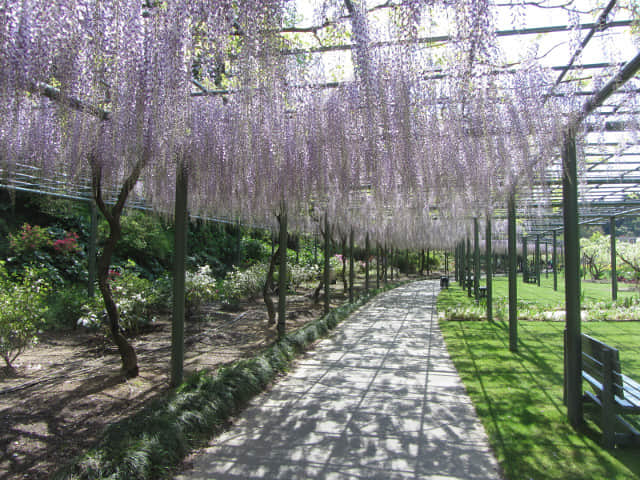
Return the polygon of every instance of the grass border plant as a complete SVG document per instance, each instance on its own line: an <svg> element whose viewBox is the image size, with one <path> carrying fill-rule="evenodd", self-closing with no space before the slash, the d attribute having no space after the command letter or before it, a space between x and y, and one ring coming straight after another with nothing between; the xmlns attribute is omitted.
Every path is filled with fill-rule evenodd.
<svg viewBox="0 0 640 480"><path fill-rule="evenodd" d="M274 380L277 375L286 371L295 357L306 350L313 342L326 335L355 310L381 292L395 288L403 283L395 283L360 296L352 303L345 303L323 316L290 333L266 350L251 358L241 360L220 368L213 374L208 371L200 371L193 374L174 392L165 398L154 401L138 413L108 427L97 445L55 474L53 478L69 480L92 479L124 480L160 478L168 476L188 453L222 431L229 417L239 412L249 400L261 392Z"/></svg>

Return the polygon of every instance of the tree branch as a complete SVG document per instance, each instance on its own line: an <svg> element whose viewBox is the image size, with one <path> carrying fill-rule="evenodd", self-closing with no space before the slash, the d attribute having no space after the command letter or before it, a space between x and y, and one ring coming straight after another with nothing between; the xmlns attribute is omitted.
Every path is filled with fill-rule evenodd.
<svg viewBox="0 0 640 480"><path fill-rule="evenodd" d="M620 252L616 252L617 256L626 264L636 272L640 272L640 265L634 265L633 261L630 260L624 257Z"/></svg>

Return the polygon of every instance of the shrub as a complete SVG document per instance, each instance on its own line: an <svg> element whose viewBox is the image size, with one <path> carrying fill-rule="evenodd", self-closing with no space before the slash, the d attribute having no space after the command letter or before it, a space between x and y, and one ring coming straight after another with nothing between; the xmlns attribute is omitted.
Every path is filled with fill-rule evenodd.
<svg viewBox="0 0 640 480"><path fill-rule="evenodd" d="M201 304L217 300L219 296L217 282L209 265L198 266L196 272L187 272L185 281L186 299L187 307L188 311L192 312L198 309Z"/></svg>
<svg viewBox="0 0 640 480"><path fill-rule="evenodd" d="M19 274L25 264L34 266L40 270L43 275L52 286L62 287L66 279L75 282L81 282L86 280L86 272L87 268L84 259L85 254L78 242L78 233L70 231L57 227L46 229L42 227L25 223L18 232L9 235L11 248L15 256L8 259L7 266L8 270Z"/></svg>
<svg viewBox="0 0 640 480"><path fill-rule="evenodd" d="M334 254L330 259L330 264L331 270L335 272L337 276L338 275L342 275L343 268L342 259L343 256L340 254Z"/></svg>
<svg viewBox="0 0 640 480"><path fill-rule="evenodd" d="M288 266L289 273L291 285L291 288L296 289L300 284L317 280L320 274L320 270L318 266L314 265L297 265L293 264Z"/></svg>
<svg viewBox="0 0 640 480"><path fill-rule="evenodd" d="M153 288L153 282L138 275L136 271L136 265L131 259L121 271L115 270L111 271L110 279L112 287L113 297L121 317L120 327L127 333L137 333L141 327L155 322L153 303L149 300L154 299ZM83 315L78 321L78 324L88 328L106 327L106 314L102 296L96 296L85 305Z"/></svg>
<svg viewBox="0 0 640 480"><path fill-rule="evenodd" d="M227 273L219 288L220 298L223 302L232 305L236 304L243 298L255 298L261 294L265 283L268 268L266 264L256 264L242 271L235 266L232 271Z"/></svg>
<svg viewBox="0 0 640 480"><path fill-rule="evenodd" d="M40 272L34 268L28 266L20 277L10 278L4 266L4 262L0 262L0 354L10 369L17 358L28 346L37 342L37 324L43 322L47 309L46 298L50 288L47 282L41 278Z"/></svg>
<svg viewBox="0 0 640 480"><path fill-rule="evenodd" d="M52 242L51 236L45 228L35 225L33 226L27 223L24 223L18 232L9 235L10 246L16 254L30 253L44 248L50 246Z"/></svg>
<svg viewBox="0 0 640 480"><path fill-rule="evenodd" d="M67 285L62 288L52 289L47 298L47 302L49 308L45 316L45 323L41 326L48 329L52 328L56 329L74 327L77 325L79 319L83 314L85 305L89 300L87 294L86 288L79 285Z"/></svg>
<svg viewBox="0 0 640 480"><path fill-rule="evenodd" d="M158 216L144 212L136 211L131 211L121 217L122 236L118 243L117 257L121 259L133 259L145 277L154 278L160 275L171 264L172 236L170 228L165 225ZM108 229L106 222L101 222L99 226L101 237L106 237Z"/></svg>
<svg viewBox="0 0 640 480"><path fill-rule="evenodd" d="M242 258L244 259L244 263L248 266L257 263L263 263L269 260L271 251L270 246L258 239L246 235L242 237L241 246Z"/></svg>
<svg viewBox="0 0 640 480"><path fill-rule="evenodd" d="M77 252L80 248L78 241L78 234L74 232L66 232L65 238L53 241L52 246L55 251L63 255L68 255Z"/></svg>

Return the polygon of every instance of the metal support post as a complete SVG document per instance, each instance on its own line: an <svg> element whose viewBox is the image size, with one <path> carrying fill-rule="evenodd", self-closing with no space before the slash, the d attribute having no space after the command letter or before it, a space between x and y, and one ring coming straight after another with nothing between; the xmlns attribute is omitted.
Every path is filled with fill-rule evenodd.
<svg viewBox="0 0 640 480"><path fill-rule="evenodd" d="M616 232L615 217L611 215L610 220L610 239L611 261L611 278L612 298L613 302L617 300L617 293L618 287L617 283L616 252Z"/></svg>
<svg viewBox="0 0 640 480"><path fill-rule="evenodd" d="M564 139L562 153L564 229L565 283L567 346L565 352L566 366L566 378L568 418L574 428L580 427L583 422L582 389L581 364L582 364L581 351L580 296L580 261L577 174L577 167L575 137L574 132L567 132Z"/></svg>
<svg viewBox="0 0 640 480"><path fill-rule="evenodd" d="M470 280L472 268L472 257L470 237L467 237L466 242L466 252L465 250L466 255L465 262L466 268L466 272L465 278ZM470 298L472 294L473 285L470 283L467 287L467 293Z"/></svg>
<svg viewBox="0 0 640 480"><path fill-rule="evenodd" d="M474 282L473 286L474 292L474 296L477 302L479 299L479 295L480 269L480 258L479 235L479 231L478 218L474 216Z"/></svg>
<svg viewBox="0 0 640 480"><path fill-rule="evenodd" d="M376 251L377 252L376 271L376 289L380 289L380 265L381 261L380 246L378 243Z"/></svg>
<svg viewBox="0 0 640 480"><path fill-rule="evenodd" d="M541 283L541 278L540 265L541 261L540 242L540 236L536 234L535 249L535 270L537 286L540 287Z"/></svg>
<svg viewBox="0 0 640 480"><path fill-rule="evenodd" d="M487 215L486 223L485 242L486 246L485 250L486 256L486 283L487 321L493 321L492 302L492 277L493 273L492 250L492 239L491 218Z"/></svg>
<svg viewBox="0 0 640 480"><path fill-rule="evenodd" d="M349 293L348 291L349 298L349 302L353 304L354 298L354 282L355 278L354 263L354 232L352 227L350 231L349 242Z"/></svg>
<svg viewBox="0 0 640 480"><path fill-rule="evenodd" d="M527 236L523 236L522 239L522 269L523 281L527 282L529 276L528 255L528 240Z"/></svg>
<svg viewBox="0 0 640 480"><path fill-rule="evenodd" d="M182 162L178 169L176 181L174 221L174 262L172 328L171 357L171 376L170 383L172 387L177 387L183 382L184 353L185 292L185 268L187 249L188 218L187 207L188 179L186 165Z"/></svg>
<svg viewBox="0 0 640 480"><path fill-rule="evenodd" d="M553 241L552 258L553 280L553 288L556 292L558 288L557 269L557 231L553 229Z"/></svg>
<svg viewBox="0 0 640 480"><path fill-rule="evenodd" d="M328 314L330 310L330 274L331 266L330 268L331 246L331 236L327 213L325 213L324 230L324 267L323 271L324 275L324 315Z"/></svg>
<svg viewBox="0 0 640 480"><path fill-rule="evenodd" d="M365 239L365 292L368 293L369 289L369 256L370 248L369 235L367 231Z"/></svg>
<svg viewBox="0 0 640 480"><path fill-rule="evenodd" d="M548 250L548 240L545 240L545 278L548 278L548 267L549 263Z"/></svg>
<svg viewBox="0 0 640 480"><path fill-rule="evenodd" d="M94 200L90 200L90 225L88 251L88 276L87 293L90 298L94 297L95 293L95 286L97 274L96 258L97 256L97 208Z"/></svg>
<svg viewBox="0 0 640 480"><path fill-rule="evenodd" d="M513 352L517 352L517 274L516 270L517 256L516 231L515 193L512 192L508 201L508 255L509 259L508 264L508 279L509 301L509 349Z"/></svg>

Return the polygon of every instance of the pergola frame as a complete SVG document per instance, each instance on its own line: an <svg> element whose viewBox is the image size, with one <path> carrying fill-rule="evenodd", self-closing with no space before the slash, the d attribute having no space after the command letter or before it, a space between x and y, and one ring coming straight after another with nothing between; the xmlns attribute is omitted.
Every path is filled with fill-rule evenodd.
<svg viewBox="0 0 640 480"><path fill-rule="evenodd" d="M588 97L577 117L568 123L563 144L559 148L561 154L555 166L550 169L548 178L526 198L513 193L508 205L496 206L494 218L486 218L486 238L491 239L493 219L506 217L508 221L509 267L509 343L511 351L517 350L517 327L515 307L515 218L524 218L527 234L537 236L538 252L540 239L552 234L554 246L552 250L554 271L556 264L556 238L558 230L564 232L567 327L566 374L568 417L575 427L582 425L579 260L579 224L609 221L612 226L612 251L615 251L615 231L613 219L618 216L636 214L640 210L624 200L632 193L640 193L640 144L629 143L622 145L616 142L585 143L583 147L600 149L584 153L585 158L595 158L584 171L578 172L576 137L581 125L593 116L605 118L605 131L622 132L633 127L620 118L626 115L636 116L638 112L622 110L616 101L605 105L607 100L621 93L638 95L639 89L621 89L640 69L640 54L623 65L607 63L577 65L576 60L595 35L608 29L632 26L632 21L606 21L616 0L610 0L595 23L582 24L578 28L588 32L566 65L556 65L550 68L560 72L547 97L556 96L555 88L564 82L568 72L574 70L595 71L617 67L622 67L600 90L582 90L575 95ZM92 201L90 182L85 179L70 184L66 179L48 178L26 165L6 176L0 169L0 187L76 200ZM178 175L175 212L176 232L176 255L174 294L174 343L184 343L179 330L184 328L184 257L186 250L186 239L177 238L184 235L187 216L186 195L187 191L186 176ZM63 94L51 85L33 85L33 91L53 100L103 120L109 120L109 112ZM573 28L566 25L495 31L497 37L565 32ZM284 55L311 54L350 50L353 45L337 45L282 51ZM216 96L234 94L230 89L210 89L194 79L192 96ZM477 297L479 274L478 218L474 218L474 266L476 271L474 289ZM182 378L182 361L177 356L172 362L172 384L179 384ZM433 36L417 39L416 44L435 45L452 40L447 36ZM133 198L127 203L130 208L150 209L143 198ZM471 252L463 244L459 256L464 269ZM317 85L321 88L334 88L340 86L339 82ZM604 174L606 166L614 166L616 176ZM114 201L118 192L109 192L107 201ZM380 48L390 46L387 41L371 45ZM612 298L617 298L615 279L612 283ZM563 205L563 217L552 209ZM488 285L488 309L491 304L491 289ZM599 131L595 124L585 128ZM615 270L615 258L612 252L612 266ZM213 219L224 222L234 222L227 219ZM433 71L434 79L442 74ZM285 229L286 234L286 214L283 210ZM487 277L490 284L491 274L489 269ZM636 158L635 162L622 160ZM609 147L618 148L611 153Z"/></svg>

